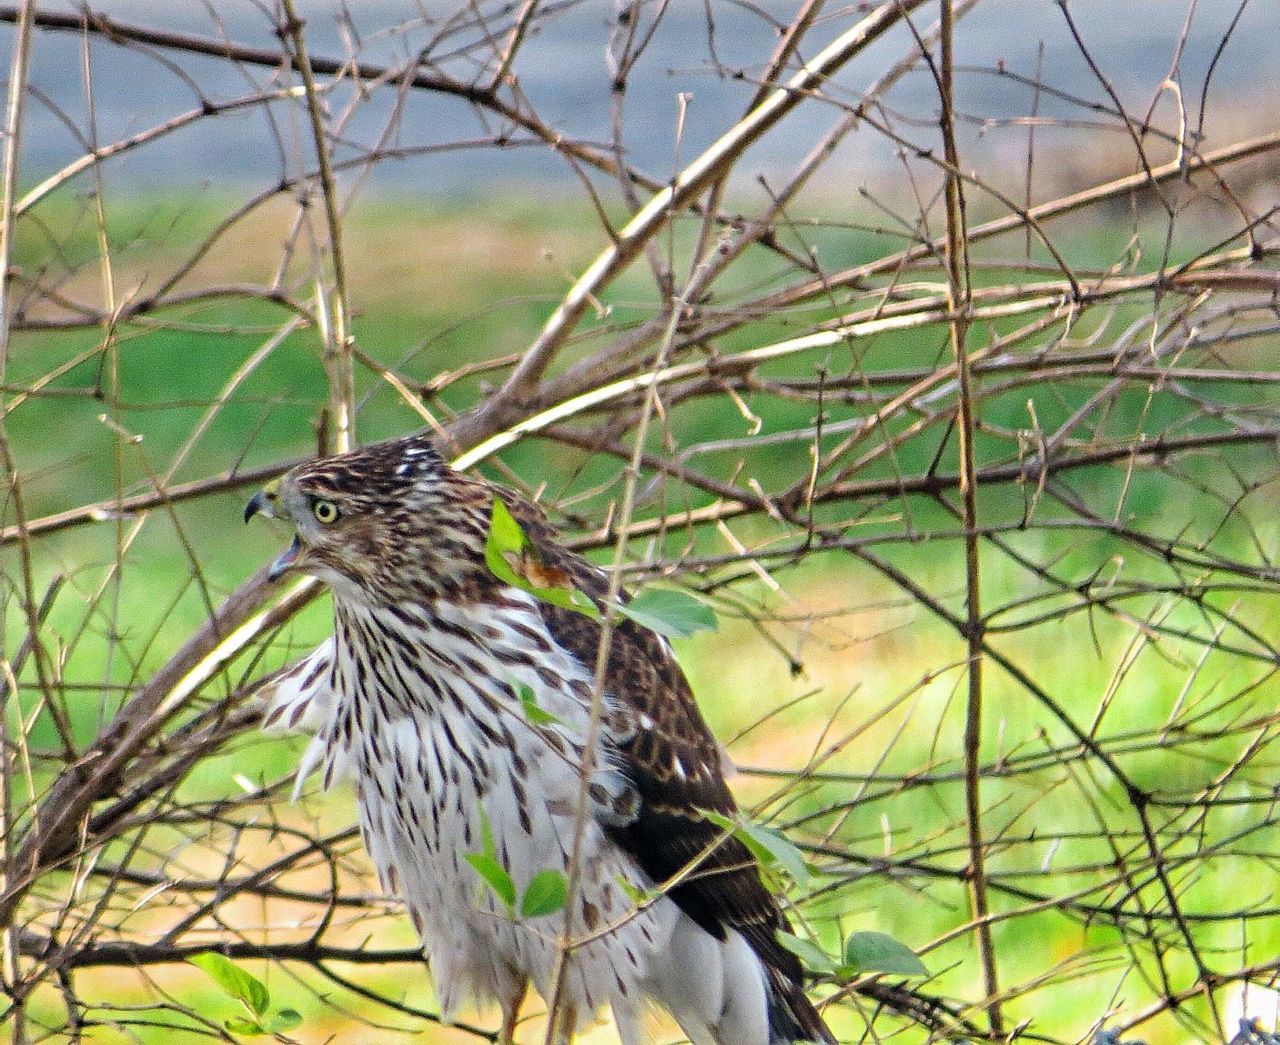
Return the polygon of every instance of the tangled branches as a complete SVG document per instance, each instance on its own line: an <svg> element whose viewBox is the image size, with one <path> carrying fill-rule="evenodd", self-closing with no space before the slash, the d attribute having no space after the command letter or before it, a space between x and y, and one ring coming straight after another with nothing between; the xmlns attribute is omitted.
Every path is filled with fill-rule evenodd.
<svg viewBox="0 0 1280 1045"><path fill-rule="evenodd" d="M271 552L230 532L241 494L315 450L428 425L459 463L526 485L590 552L627 534L629 579L678 578L719 610L722 637L683 651L759 817L786 829L821 872L791 894L804 933L830 953L851 927L880 927L918 948L933 975L925 983L828 975L828 1014L849 1040L892 1034L1078 1042L1100 1031L1160 1040L1232 1037L1225 1008L1240 986L1275 983L1276 670L1277 200L1268 172L1280 135L1223 72L1273 12L1196 10L1158 39L1171 64L1151 81L1125 70L1081 5L1038 5L1039 59L987 58L986 34L1011 31L975 2L896 0L858 12L803 2L784 17L728 4L621 3L608 24L595 6L534 1L299 16L290 3L232 24L138 25L108 12L0 7L14 29L0 261L6 274L0 368L5 640L3 978L15 1040L147 1034L155 1026L226 1037L225 1015L182 960L212 948L263 971L323 1036L367 1023L410 1033L437 1019L412 938L391 901L375 893L343 794L287 801L298 748L258 736L255 686L324 636L326 611L306 585L282 594L251 568ZM419 218L403 197L485 173L488 198ZM155 117L111 117L110 92L129 81L173 85ZM205 193L165 166L194 147L214 165ZM636 462L635 511L622 513L617 476ZM481 1013L459 1039L493 1038Z"/></svg>

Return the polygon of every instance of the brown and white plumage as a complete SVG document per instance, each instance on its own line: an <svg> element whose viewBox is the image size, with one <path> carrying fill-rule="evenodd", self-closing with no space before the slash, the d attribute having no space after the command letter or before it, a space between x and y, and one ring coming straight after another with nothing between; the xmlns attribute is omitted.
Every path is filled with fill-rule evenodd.
<svg viewBox="0 0 1280 1045"><path fill-rule="evenodd" d="M528 921L512 914L479 881L465 854L481 851L486 830L519 891L539 870L569 871L601 626L586 616L550 604L499 580L486 565L484 551L495 495L502 498L535 549L538 569L564 580L602 605L609 585L603 571L558 545L552 528L537 508L516 493L452 471L423 437L410 437L299 466L251 502L246 517L260 511L293 521L299 534L274 569L309 572L330 584L335 604L335 637L277 680L269 721L316 732L303 766L354 779L364 840L385 887L402 897L420 934L446 1014L469 996L499 1001L511 1024L528 982L548 997L566 915L576 939L561 993L571 1026L611 1005L624 1043L641 1043L643 1007L654 1001L669 1010L696 1045L772 1045L799 1040L835 1041L803 992L799 962L775 938L787 924L747 848L706 819L699 810L735 811L715 743L666 640L628 619L619 619L609 644L601 725L590 762L587 817L581 827L578 891L569 909ZM528 686L545 715L532 722L520 699L519 687ZM673 881L664 895L637 908L633 895Z"/></svg>

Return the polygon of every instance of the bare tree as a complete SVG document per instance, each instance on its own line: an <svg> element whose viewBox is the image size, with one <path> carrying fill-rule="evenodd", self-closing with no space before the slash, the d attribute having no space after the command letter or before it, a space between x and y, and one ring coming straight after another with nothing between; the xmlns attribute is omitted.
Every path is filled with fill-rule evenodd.
<svg viewBox="0 0 1280 1045"><path fill-rule="evenodd" d="M712 604L743 653L738 782L758 821L784 829L814 866L789 891L831 1024L847 1038L1088 1040L1098 1031L1227 1040L1223 1003L1236 987L1277 981L1276 812L1277 303L1274 105L1246 104L1234 56L1278 25L1266 5L1188 3L1175 24L1150 27L1170 64L1154 82L1135 81L1106 42L1098 4L1023 5L1041 54L1030 66L965 53L977 0L826 4L462 2L298 9L250 3L228 23L215 4L177 29L96 10L0 5L11 39L0 230L0 447L5 473L2 977L13 1040L150 1038L157 1028L230 1039L236 1029L183 960L213 950L304 999L303 1041L416 1032L437 1021L416 946L394 903L377 893L341 791L289 801L298 746L260 737L260 684L326 634L316 587L271 585L234 525L244 495L304 456L427 425L454 459L536 493L581 549L619 551L627 583L678 581ZM459 154L480 153L567 218L530 286L485 288L456 327L388 335L368 302L421 293L450 253L404 214L369 225L380 178L448 179ZM887 930L919 951L932 976L907 982L839 956L850 929ZM157 189L175 156L193 151L216 165L207 188L178 199ZM604 133L582 137L549 81L573 77ZM107 116L108 92L168 84L126 125ZM390 252L419 262L397 291L370 282ZM495 1038L481 1014L458 1040ZM1086 72L1055 79L1063 55Z"/></svg>

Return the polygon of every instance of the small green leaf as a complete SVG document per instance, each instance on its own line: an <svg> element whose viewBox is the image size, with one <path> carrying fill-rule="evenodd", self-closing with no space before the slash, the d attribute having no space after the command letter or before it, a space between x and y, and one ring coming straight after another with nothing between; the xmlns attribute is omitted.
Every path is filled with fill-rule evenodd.
<svg viewBox="0 0 1280 1045"><path fill-rule="evenodd" d="M501 498L495 496L491 516L490 527L486 542L486 561L493 573L509 583L519 582L506 559L507 554L519 555L525 547L526 537L518 522L514 518Z"/></svg>
<svg viewBox="0 0 1280 1045"><path fill-rule="evenodd" d="M765 868L778 868L784 871L799 885L803 886L809 882L811 875L809 867L800 851L780 833L752 822L739 815L736 819L712 810L702 810L703 815L716 825L732 832L742 842Z"/></svg>
<svg viewBox="0 0 1280 1045"><path fill-rule="evenodd" d="M224 1019L224 1026L230 1033L242 1035L262 1035L270 1033L261 1023L240 1017Z"/></svg>
<svg viewBox="0 0 1280 1045"><path fill-rule="evenodd" d="M270 1033L276 1034L288 1031L300 1025L302 1021L302 1015L292 1008L283 1008L268 1021L267 1028Z"/></svg>
<svg viewBox="0 0 1280 1045"><path fill-rule="evenodd" d="M577 612L596 620L600 619L600 613L594 602L584 593L576 589L564 587L539 587L521 579L517 585L540 600L559 607Z"/></svg>
<svg viewBox="0 0 1280 1045"><path fill-rule="evenodd" d="M906 976L928 976L929 972L913 951L889 935L873 931L850 933L845 945L845 963L858 972L880 972Z"/></svg>
<svg viewBox="0 0 1280 1045"><path fill-rule="evenodd" d="M744 832L750 839L758 856L761 849L767 852L778 866L785 870L798 885L803 886L810 881L810 870L800 850L779 832L745 821L742 826Z"/></svg>
<svg viewBox="0 0 1280 1045"><path fill-rule="evenodd" d="M716 630L718 623L714 609L684 591L662 588L644 588L625 604L618 607L619 612L642 626L670 638L686 638L702 630Z"/></svg>
<svg viewBox="0 0 1280 1045"><path fill-rule="evenodd" d="M520 700L523 713L527 721L534 725L550 725L563 724L562 720L557 716L545 710L538 704L537 697L531 686L525 683L512 678L510 683Z"/></svg>
<svg viewBox="0 0 1280 1045"><path fill-rule="evenodd" d="M242 1002L256 1015L264 1015L269 1006L269 993L262 982L221 955L214 952L207 952L188 958L189 963L199 968L212 978L228 996Z"/></svg>
<svg viewBox="0 0 1280 1045"><path fill-rule="evenodd" d="M491 572L501 581L526 592L547 603L578 612L594 619L600 619L599 609L586 594L569 586L541 586L516 572L512 564L521 562L528 558L529 540L501 498L495 496L485 550L485 560Z"/></svg>
<svg viewBox="0 0 1280 1045"><path fill-rule="evenodd" d="M585 593L577 589L548 589L550 593L555 594L561 591L568 591L568 604L565 608L573 609L592 619L599 620L601 616L600 610L592 599ZM539 590L535 590L535 594L538 594L540 598L545 596L539 594Z"/></svg>
<svg viewBox="0 0 1280 1045"><path fill-rule="evenodd" d="M546 916L562 909L567 901L567 882L563 873L555 870L543 870L534 875L525 891L521 901L521 915L526 918L534 918Z"/></svg>
<svg viewBox="0 0 1280 1045"><path fill-rule="evenodd" d="M837 970L837 963L813 942L784 931L776 931L776 937L781 946L798 957L806 968L813 972L821 974L834 974Z"/></svg>
<svg viewBox="0 0 1280 1045"><path fill-rule="evenodd" d="M699 811L702 815L716 826L735 833L739 830L740 826L739 822L734 818L714 810L708 809L700 809Z"/></svg>
<svg viewBox="0 0 1280 1045"><path fill-rule="evenodd" d="M482 879L509 910L514 908L516 897L516 887L509 873L503 868L494 855L487 853L465 853L464 857ZM491 838L487 844L492 844Z"/></svg>
<svg viewBox="0 0 1280 1045"><path fill-rule="evenodd" d="M479 811L483 853L496 860L496 846L493 835L490 821L484 808L480 806Z"/></svg>
<svg viewBox="0 0 1280 1045"><path fill-rule="evenodd" d="M636 885L622 873L615 876L615 881L619 887L637 907L641 907L653 899L653 893Z"/></svg>

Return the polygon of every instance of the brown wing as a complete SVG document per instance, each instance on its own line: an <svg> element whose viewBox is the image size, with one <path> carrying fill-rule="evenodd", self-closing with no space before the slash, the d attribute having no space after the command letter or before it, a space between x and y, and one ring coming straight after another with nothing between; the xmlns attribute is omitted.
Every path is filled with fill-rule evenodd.
<svg viewBox="0 0 1280 1045"><path fill-rule="evenodd" d="M763 883L753 854L736 838L721 839L725 832L701 815L702 808L732 816L737 807L723 777L718 747L699 711L686 678L662 638L626 618L614 627L605 674L605 689L625 710L632 726L613 747L640 800L638 816L624 826L607 826L611 838L633 857L655 884L686 874L668 893L688 916L719 940L730 927L740 932L769 969L789 986L800 985L802 973L798 959L777 942L776 931L788 929L787 921ZM608 591L604 572L554 543L554 532L537 508L503 491L503 498L547 567L567 574L577 588L601 602ZM590 668L597 662L601 625L584 615L545 603L539 606L547 628L558 643Z"/></svg>

